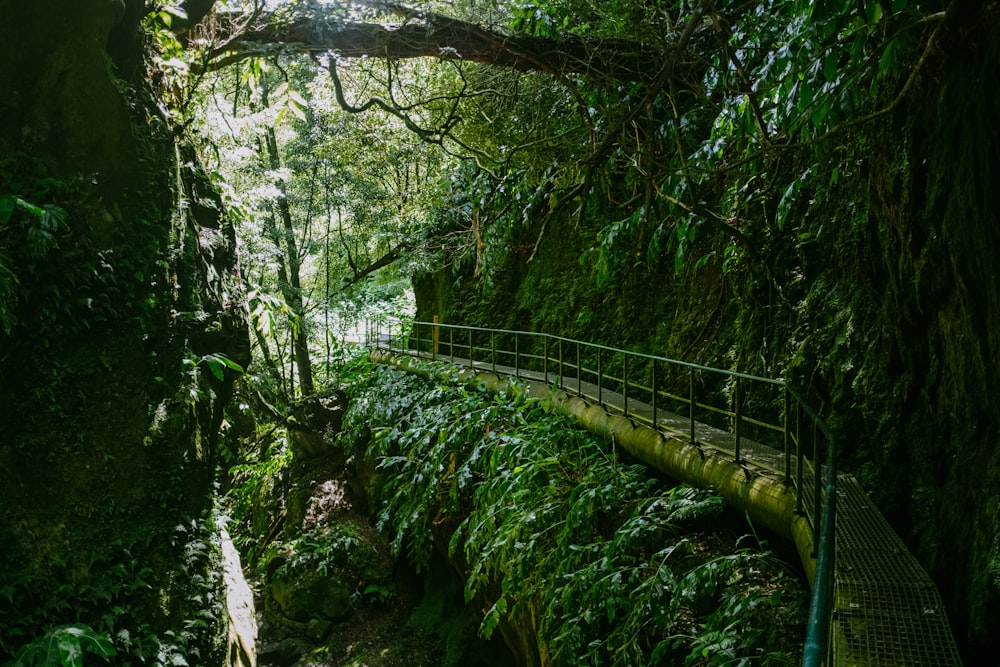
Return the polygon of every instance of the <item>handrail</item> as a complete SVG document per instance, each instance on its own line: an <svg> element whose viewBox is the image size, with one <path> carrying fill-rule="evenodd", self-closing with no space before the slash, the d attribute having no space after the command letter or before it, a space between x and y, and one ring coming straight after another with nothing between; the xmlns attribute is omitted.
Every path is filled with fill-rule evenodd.
<svg viewBox="0 0 1000 667"><path fill-rule="evenodd" d="M537 372L549 383L550 363L556 364L558 383L576 380L576 392L581 395L586 372L587 383L596 387L596 400L603 406L605 389L622 394L624 415L658 427L658 399L667 398L687 407L690 441L696 445L696 417L698 410L723 416L735 437L734 460L740 464L744 425L756 426L781 435L785 482L794 486L796 511L811 523L816 564L802 665L816 667L825 664L830 653L835 555L836 486L836 442L826 423L786 381L587 342L550 334L422 321L408 322L410 333L405 333L402 321L388 322L379 320L365 322L365 345L371 348L386 348L406 354L428 355L455 363L455 350L468 354L463 363L494 371L506 365L519 378L523 372ZM732 382L731 405L723 408L706 402L696 392L696 374L712 374ZM769 423L767 415L746 412L747 395L759 387L779 388L781 396L777 400L780 423ZM657 363L680 369L687 378L687 396L658 385ZM804 441L799 427L802 414L813 424L812 481L804 479ZM648 396L653 418L629 410L629 394ZM649 375L641 380L629 377L629 359L648 363ZM812 518L805 511L804 492L811 481L813 493ZM607 356L621 355L620 376L608 370ZM513 336L513 350L497 349L497 336ZM587 368L582 361L583 349L596 356L596 368ZM575 348L575 362L564 360L563 345ZM475 345L474 335L489 335L489 346ZM819 432L826 440L826 460L822 462ZM431 337L421 338L417 333L421 327L430 327ZM795 446L796 474L792 475L792 447ZM455 332L466 334L464 341L455 341ZM448 341L441 340L440 330L449 331ZM564 373L567 368L576 373L575 378ZM449 348L447 354L439 353L442 346ZM825 485L821 479L824 466L826 474ZM554 347L558 356L550 356ZM499 363L506 358L511 364Z"/></svg>

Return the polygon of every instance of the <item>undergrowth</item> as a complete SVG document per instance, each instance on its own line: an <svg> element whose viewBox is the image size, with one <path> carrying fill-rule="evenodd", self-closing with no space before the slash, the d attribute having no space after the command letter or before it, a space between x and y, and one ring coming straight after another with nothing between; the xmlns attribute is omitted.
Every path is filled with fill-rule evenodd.
<svg viewBox="0 0 1000 667"><path fill-rule="evenodd" d="M31 667L35 665L109 664L103 660L125 667L136 665L184 665L219 664L225 649L222 568L215 516L209 519L188 519L176 525L171 535L156 534L130 544L117 541L107 546L104 553L88 564L87 573L62 571L57 563L53 573L41 578L12 553L0 556L0 664L9 667ZM163 541L169 542L175 568L167 577L157 570L155 551ZM51 587L50 581L74 582ZM149 624L136 619L154 619Z"/></svg>
<svg viewBox="0 0 1000 667"><path fill-rule="evenodd" d="M621 460L612 443L590 435L517 390L495 395L469 388L455 377L436 375L430 380L380 365L353 374L351 406L346 414L342 444L352 454L377 460L378 526L387 536L396 555L406 554L419 568L429 566L436 536L451 535L448 547L455 561L467 563L466 599L485 606L480 632L488 637L505 618L535 616L540 641L555 665L702 665L791 664L797 661L804 627L805 591L789 569L752 539L738 538L717 527L725 501L710 492L670 484L645 467Z"/></svg>

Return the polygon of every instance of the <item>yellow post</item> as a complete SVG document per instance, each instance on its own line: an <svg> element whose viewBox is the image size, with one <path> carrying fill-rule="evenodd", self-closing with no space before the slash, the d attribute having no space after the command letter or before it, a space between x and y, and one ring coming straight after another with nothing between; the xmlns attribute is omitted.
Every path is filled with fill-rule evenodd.
<svg viewBox="0 0 1000 667"><path fill-rule="evenodd" d="M433 350L435 357L439 352L439 316L434 314L433 319L434 326L433 329Z"/></svg>

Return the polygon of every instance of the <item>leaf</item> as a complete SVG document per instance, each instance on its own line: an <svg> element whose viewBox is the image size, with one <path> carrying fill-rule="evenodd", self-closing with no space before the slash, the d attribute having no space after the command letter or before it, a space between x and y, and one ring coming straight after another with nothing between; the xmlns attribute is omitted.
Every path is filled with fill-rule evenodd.
<svg viewBox="0 0 1000 667"><path fill-rule="evenodd" d="M41 218L47 214L44 209L20 198L16 198L15 203L16 207L28 213L36 218Z"/></svg>
<svg viewBox="0 0 1000 667"><path fill-rule="evenodd" d="M488 639L496 628L502 617L507 611L507 603L506 598L501 597L486 613L480 628L480 635Z"/></svg>
<svg viewBox="0 0 1000 667"><path fill-rule="evenodd" d="M163 7L162 11L175 17L186 20L188 16L186 12L182 7L178 6L169 5Z"/></svg>
<svg viewBox="0 0 1000 667"><path fill-rule="evenodd" d="M830 52L824 60L823 69L825 79L831 83L836 83L837 79L839 54L835 52Z"/></svg>
<svg viewBox="0 0 1000 667"><path fill-rule="evenodd" d="M5 195L0 198L0 225L6 224L12 216L15 209L16 196L11 195Z"/></svg>
<svg viewBox="0 0 1000 667"><path fill-rule="evenodd" d="M239 373L244 373L244 368L239 364L224 355L220 354L217 357L225 366Z"/></svg>
<svg viewBox="0 0 1000 667"><path fill-rule="evenodd" d="M63 631L58 631L55 635L58 644L60 656L60 662L58 663L64 667L82 667L83 663L83 651L78 636L72 631L78 628L68 628Z"/></svg>
<svg viewBox="0 0 1000 667"><path fill-rule="evenodd" d="M211 356L206 356L203 360L205 361L210 371L218 380L222 381L224 378L224 365L219 359Z"/></svg>
<svg viewBox="0 0 1000 667"><path fill-rule="evenodd" d="M889 72L896 60L897 47L900 40L898 38L890 41L887 45L879 61L879 74L883 76Z"/></svg>
<svg viewBox="0 0 1000 667"><path fill-rule="evenodd" d="M812 170L807 169L787 187L780 200L775 215L775 221L779 230L783 230L789 214L797 198L802 186Z"/></svg>
<svg viewBox="0 0 1000 667"><path fill-rule="evenodd" d="M306 117L304 113L298 105L291 101L290 101L287 107L296 117L305 122Z"/></svg>
<svg viewBox="0 0 1000 667"><path fill-rule="evenodd" d="M17 667L37 666L42 667L56 666L69 667L83 667L83 652L89 652L104 658L115 656L116 651L108 636L94 631L90 626L81 624L64 626L53 629L20 649L13 664Z"/></svg>

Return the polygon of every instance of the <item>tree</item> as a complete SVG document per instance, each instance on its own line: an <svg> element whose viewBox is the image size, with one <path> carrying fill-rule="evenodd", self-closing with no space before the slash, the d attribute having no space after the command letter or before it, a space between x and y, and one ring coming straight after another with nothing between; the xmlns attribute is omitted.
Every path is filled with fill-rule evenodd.
<svg viewBox="0 0 1000 667"><path fill-rule="evenodd" d="M340 60L380 57L391 62L422 56L554 75L553 84L568 93L567 108L574 108L589 136L590 150L550 170L547 182L537 185L547 201L558 195L558 215L572 208L582 220L594 191L607 190L607 179L632 183L616 216L630 236L638 233L654 257L667 244L681 257L696 229L703 226L723 231L740 246L750 262L755 263L757 241L737 224L743 208L779 203L771 224L781 227L805 177L781 185L755 178L731 188L743 193L734 209L717 210L708 193L732 172L758 173L811 145L822 148L830 136L860 122L859 80L876 87L890 73L916 28L933 35L944 14L919 15L900 1L884 9L877 2L867 5L770 2L739 4L706 1L669 5L642 14L625 0L597 9L586 3L567 0L498 10L498 16L510 27L484 26L460 17L462 6L452 8L453 15L383 3L361 3L353 10L312 3L296 3L270 13L258 11L242 19L216 20L205 34L203 68L220 67L277 47L323 59L336 86ZM413 122L405 109L393 99L392 65L388 65L387 94L356 104L339 95L340 106L353 112L376 107L400 117L412 130L495 173L490 164L507 164L506 154L487 155L462 139L464 111L476 112L468 102L494 92L466 84L457 91L428 95L426 100L452 100L451 111L429 126ZM650 218L671 219L666 226L649 224ZM458 77L467 77L470 70L459 67ZM810 173L808 164L801 165L799 175ZM871 117L888 111L869 109ZM893 105L908 92L905 85Z"/></svg>
<svg viewBox="0 0 1000 667"><path fill-rule="evenodd" d="M244 60L238 67L208 75L190 108L197 132L203 139L203 154L228 194L229 207L239 215L238 233L243 240L248 280L254 284L252 308L257 349L276 395L269 400L276 405L287 404L298 393L308 397L312 364L308 349L322 338L329 349L330 310L345 302L345 294L362 288L374 273L424 261L430 245L446 243L428 206L437 196L449 173L441 167L447 159L412 135L398 117L381 118L346 112L337 105L330 78L305 58ZM350 319L343 311L334 320ZM297 390L290 379L298 374ZM424 76L416 70L406 76Z"/></svg>
<svg viewBox="0 0 1000 667"><path fill-rule="evenodd" d="M493 82L487 62L526 73L506 80L555 100L562 94L566 113L538 119L516 101L514 117L535 120L518 141L469 120L490 107L487 87L464 90L459 123L421 125L426 137L479 164L463 174L470 232L502 254L525 248L519 268L556 228L589 236L595 270L605 285L625 284L692 265L717 266L737 293L730 300L747 322L790 323L768 346L745 344L742 362L800 374L851 434L880 442L845 453L889 471L905 466L909 474L879 473L875 489L895 512L899 530L927 548L922 559L952 594L950 612L969 620L969 645L995 643L985 630L996 607L996 588L987 581L994 550L972 546L994 543L998 528L995 509L974 510L984 528L958 526L935 507L975 507L962 472L954 457L974 459L979 488L997 489L996 438L985 396L996 395L996 368L997 293L995 275L977 268L993 264L996 201L984 179L996 173L995 98L974 82L998 61L988 31L996 27L997 3L801 2L599 3L563 0L510 9L482 28L457 4L449 17L388 7L397 18L395 29L341 16L343 23L303 13L292 15L283 34L275 21L249 29L248 47L207 49L219 66L270 45L322 55L457 58L463 78ZM884 411L941 434L946 446L880 414ZM389 110L409 115L384 89L377 97ZM937 539L964 546L945 555L933 547ZM334 57L325 63L339 76L348 68ZM352 109L385 107L344 97ZM619 41L635 25L642 26L639 39ZM614 68L613 51L625 53L627 66ZM644 55L642 73L633 58L638 43ZM852 420L877 434L854 433Z"/></svg>

